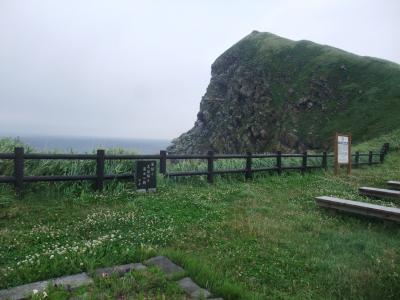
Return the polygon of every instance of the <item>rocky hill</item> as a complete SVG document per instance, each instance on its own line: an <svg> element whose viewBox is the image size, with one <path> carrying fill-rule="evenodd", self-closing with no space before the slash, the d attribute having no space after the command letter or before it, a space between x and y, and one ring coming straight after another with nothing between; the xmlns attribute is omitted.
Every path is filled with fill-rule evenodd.
<svg viewBox="0 0 400 300"><path fill-rule="evenodd" d="M334 131L352 133L354 142L360 142L389 132L400 127L400 65L376 58L358 56L332 47L318 44L308 41L293 41L271 34L254 31L222 54L212 65L211 80L206 92L201 101L200 108L194 127L174 140L168 151L175 153L201 153L212 150L222 153L265 152L278 150L289 151L301 151L307 149L329 149Z"/></svg>

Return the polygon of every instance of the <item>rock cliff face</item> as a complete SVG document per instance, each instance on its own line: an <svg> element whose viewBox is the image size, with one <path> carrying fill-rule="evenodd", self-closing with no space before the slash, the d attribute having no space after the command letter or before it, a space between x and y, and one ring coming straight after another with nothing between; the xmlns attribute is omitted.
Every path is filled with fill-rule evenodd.
<svg viewBox="0 0 400 300"><path fill-rule="evenodd" d="M222 54L212 65L211 80L206 92L202 99L194 127L174 140L168 151L172 153L203 153L209 150L224 153L264 152L277 150L288 151L301 151L307 149L328 148L331 144L332 136L335 131L352 133L356 142L400 128L400 66L394 63L369 57L362 57L334 48L307 41L293 41L268 33L262 33L254 31Z"/></svg>

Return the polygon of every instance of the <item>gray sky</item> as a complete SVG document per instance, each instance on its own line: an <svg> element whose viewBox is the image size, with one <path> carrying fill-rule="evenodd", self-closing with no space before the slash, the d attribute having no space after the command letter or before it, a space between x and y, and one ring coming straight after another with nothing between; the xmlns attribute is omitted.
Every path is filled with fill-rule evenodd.
<svg viewBox="0 0 400 300"><path fill-rule="evenodd" d="M226 49L253 30L271 32L294 40L305 39L334 46L357 54L379 57L400 63L400 0L395 0L283 1L185 0L148 1L96 0L0 0L0 135L22 134L36 134L152 138L173 138L192 127L198 111L200 101L209 81L211 63Z"/></svg>

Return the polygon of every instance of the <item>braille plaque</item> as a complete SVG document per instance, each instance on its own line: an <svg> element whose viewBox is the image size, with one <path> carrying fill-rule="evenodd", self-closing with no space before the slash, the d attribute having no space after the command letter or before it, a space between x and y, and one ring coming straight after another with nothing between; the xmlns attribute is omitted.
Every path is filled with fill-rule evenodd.
<svg viewBox="0 0 400 300"><path fill-rule="evenodd" d="M136 161L136 184L138 191L155 191L156 187L156 161Z"/></svg>

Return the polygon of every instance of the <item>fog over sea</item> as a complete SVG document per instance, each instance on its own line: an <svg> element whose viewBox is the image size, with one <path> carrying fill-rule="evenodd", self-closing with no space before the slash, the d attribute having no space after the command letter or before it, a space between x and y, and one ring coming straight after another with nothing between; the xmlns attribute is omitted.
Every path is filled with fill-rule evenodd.
<svg viewBox="0 0 400 300"><path fill-rule="evenodd" d="M39 151L48 152L56 151L60 153L68 153L72 151L75 153L91 153L97 149L121 148L125 150L135 151L141 154L157 154L161 150L165 150L170 143L170 140L143 139L111 138L87 137L66 137L44 136L30 136L9 136L7 137L18 138L23 142Z"/></svg>

